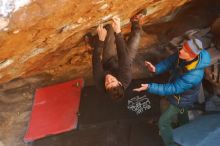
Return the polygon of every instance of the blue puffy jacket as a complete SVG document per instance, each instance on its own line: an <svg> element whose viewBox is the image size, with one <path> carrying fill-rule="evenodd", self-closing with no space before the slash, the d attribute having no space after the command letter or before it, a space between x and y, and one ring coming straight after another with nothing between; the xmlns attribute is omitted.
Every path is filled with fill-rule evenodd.
<svg viewBox="0 0 220 146"><path fill-rule="evenodd" d="M183 107L183 108L187 107L191 107L198 97L200 88L200 85L204 75L204 68L208 66L209 66L211 60L210 56L208 52L204 50L202 50L199 56L198 64L197 64L195 68L184 73L182 73L178 72L177 65L179 59L178 57L178 53L173 54L163 61L156 65L156 74L160 74L169 70L173 71L172 72L171 79L169 83L164 84L150 83L147 91L150 93L161 95L163 96L166 95L168 96L168 100L173 104L179 107Z"/></svg>

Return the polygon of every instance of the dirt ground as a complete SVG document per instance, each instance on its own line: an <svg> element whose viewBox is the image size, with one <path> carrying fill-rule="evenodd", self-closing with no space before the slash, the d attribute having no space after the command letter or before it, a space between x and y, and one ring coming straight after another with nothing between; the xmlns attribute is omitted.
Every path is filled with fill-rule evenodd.
<svg viewBox="0 0 220 146"><path fill-rule="evenodd" d="M57 83L62 81L53 81L50 76L44 74L25 79L17 79L1 86L1 91L2 91L0 103L0 114L1 120L0 127L1 131L0 135L1 141L1 146L23 146L27 145L42 146L69 145L86 146L89 144L100 146L107 145L119 145L117 146L135 145L139 142L139 146L144 145L147 143L152 143L152 145L161 145L161 140L158 134L157 126L155 122L158 118L160 113L159 104L160 97L156 96L149 96L152 105L152 109L138 116L133 112L127 110L127 100L136 95L130 90L133 88L138 86L140 82L144 82L147 80L134 80L131 85L125 99L121 102L117 103L113 102L108 98L99 96L94 86L88 86L83 89L80 106L80 113L78 127L79 129L55 136L51 136L35 142L26 144L23 142L23 138L27 129L28 123L30 117L32 105L34 97L35 88Z"/></svg>

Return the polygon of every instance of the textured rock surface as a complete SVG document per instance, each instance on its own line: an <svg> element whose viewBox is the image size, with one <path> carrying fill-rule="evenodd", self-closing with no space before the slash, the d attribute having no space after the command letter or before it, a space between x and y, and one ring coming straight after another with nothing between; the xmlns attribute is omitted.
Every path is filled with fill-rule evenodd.
<svg viewBox="0 0 220 146"><path fill-rule="evenodd" d="M216 45L219 51L220 49L220 17L216 19L213 24L211 28L212 29L212 33L215 35L215 39Z"/></svg>
<svg viewBox="0 0 220 146"><path fill-rule="evenodd" d="M86 32L94 30L94 27L101 22L107 22L113 16L118 15L121 17L124 26L129 22L129 18L139 10L147 6L148 14L145 21L148 25L159 21L163 17L169 14L174 14L175 10L190 0L135 0L137 1L129 0L126 1L122 0L70 0L33 0L1 0L0 5L1 9L0 18L0 82L4 82L19 77L28 76L44 72L57 76L58 76L70 71L76 76L82 76L87 77L91 72L91 52L88 51L88 47L83 40L83 36ZM172 15L166 17L165 21L169 20L174 16Z"/></svg>

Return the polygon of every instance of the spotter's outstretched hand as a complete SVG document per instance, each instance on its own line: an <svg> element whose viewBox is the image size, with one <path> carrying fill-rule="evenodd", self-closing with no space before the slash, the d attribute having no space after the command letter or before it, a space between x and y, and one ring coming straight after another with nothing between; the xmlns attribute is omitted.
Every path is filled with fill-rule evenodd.
<svg viewBox="0 0 220 146"><path fill-rule="evenodd" d="M155 66L150 63L151 62L145 61L144 63L148 70L151 72L155 73L156 71L156 70Z"/></svg>
<svg viewBox="0 0 220 146"><path fill-rule="evenodd" d="M133 91L139 92L147 90L149 85L147 84L141 84L141 87L133 89Z"/></svg>

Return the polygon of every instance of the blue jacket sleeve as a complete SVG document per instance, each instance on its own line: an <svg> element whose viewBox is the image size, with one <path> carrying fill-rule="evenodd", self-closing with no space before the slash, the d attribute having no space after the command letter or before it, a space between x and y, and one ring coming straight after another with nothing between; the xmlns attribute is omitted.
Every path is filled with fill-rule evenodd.
<svg viewBox="0 0 220 146"><path fill-rule="evenodd" d="M170 56L161 62L156 65L156 73L157 75L165 72L169 70L174 64L177 60L178 59L178 55L179 54L175 53L174 54Z"/></svg>
<svg viewBox="0 0 220 146"><path fill-rule="evenodd" d="M197 69L199 70L194 70L182 75L174 81L170 83L163 84L151 83L150 82L149 87L147 91L150 93L160 95L171 95L183 93L185 91L200 83L202 79L204 74L204 70L202 69Z"/></svg>

